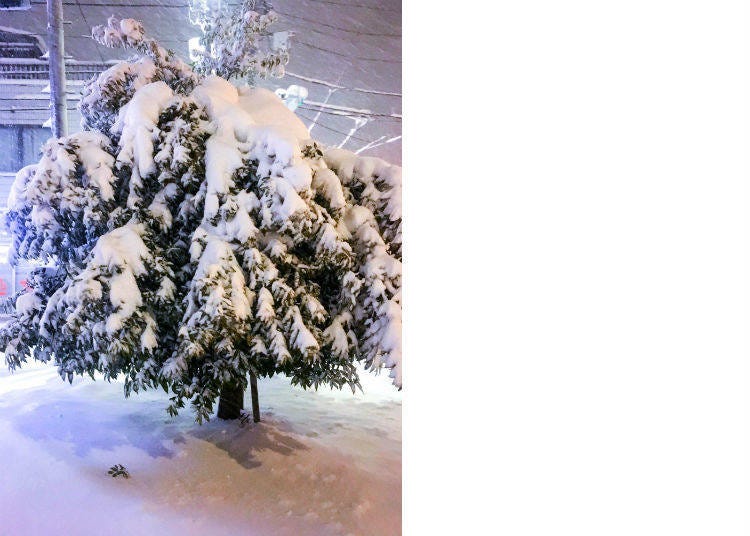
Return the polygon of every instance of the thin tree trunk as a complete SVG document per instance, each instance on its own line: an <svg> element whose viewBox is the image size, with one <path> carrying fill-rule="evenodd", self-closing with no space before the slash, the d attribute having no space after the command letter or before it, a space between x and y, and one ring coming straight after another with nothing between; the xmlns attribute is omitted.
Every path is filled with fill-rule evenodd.
<svg viewBox="0 0 750 536"><path fill-rule="evenodd" d="M221 419L230 420L239 418L244 407L244 390L241 385L224 385L221 390L217 416Z"/></svg>
<svg viewBox="0 0 750 536"><path fill-rule="evenodd" d="M250 376L250 380L251 394L253 417L253 421L256 423L260 421L260 416L258 396L257 379L255 375L251 371Z"/></svg>

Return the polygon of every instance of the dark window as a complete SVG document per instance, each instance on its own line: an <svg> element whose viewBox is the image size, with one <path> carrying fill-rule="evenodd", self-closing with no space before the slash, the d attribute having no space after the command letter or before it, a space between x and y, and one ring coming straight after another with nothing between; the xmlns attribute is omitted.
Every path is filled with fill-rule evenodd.
<svg viewBox="0 0 750 536"><path fill-rule="evenodd" d="M40 127L12 125L14 126L0 126L0 172L15 172L27 165L37 163L40 158L40 149L42 144L51 137L51 129Z"/></svg>
<svg viewBox="0 0 750 536"><path fill-rule="evenodd" d="M30 9L30 0L0 0L0 9Z"/></svg>
<svg viewBox="0 0 750 536"><path fill-rule="evenodd" d="M27 126L22 128L22 160L23 166L39 162L41 155L41 147L51 136L51 129L48 128Z"/></svg>
<svg viewBox="0 0 750 536"><path fill-rule="evenodd" d="M0 171L11 172L16 171L22 167L21 163L22 159L22 145L19 139L20 127L16 126L0 126L0 147L4 147L0 152Z"/></svg>
<svg viewBox="0 0 750 536"><path fill-rule="evenodd" d="M0 29L0 57L11 58L29 58L38 59L44 54L39 39L35 36L30 34L10 31L7 29ZM1 2L6 0L0 0Z"/></svg>

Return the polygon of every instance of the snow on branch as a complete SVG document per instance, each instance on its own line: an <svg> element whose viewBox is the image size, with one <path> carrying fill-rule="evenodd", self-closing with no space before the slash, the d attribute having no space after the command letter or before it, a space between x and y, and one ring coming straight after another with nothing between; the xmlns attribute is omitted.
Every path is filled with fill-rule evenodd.
<svg viewBox="0 0 750 536"><path fill-rule="evenodd" d="M133 47L141 56L111 67L90 83L80 105L86 131L46 143L39 163L19 171L12 189L6 221L15 241L11 258L46 263L33 277L31 294L16 297L12 321L0 329L0 345L10 366L18 366L28 358L54 359L62 378L99 372L107 379L124 375L126 393L162 386L173 394L168 411L173 414L190 401L200 422L207 419L223 385L246 385L248 373L263 377L281 372L303 387L359 385L355 363L362 360L370 370L388 369L395 385L402 386L401 310L401 169L378 159L316 144L300 119L269 90L235 85L216 75L201 78L146 37L139 22L113 19L93 32L104 44Z"/></svg>
<svg viewBox="0 0 750 536"><path fill-rule="evenodd" d="M255 0L245 0L239 8L212 5L200 0L191 0L190 5L191 22L201 27L203 34L200 41L203 49L196 51L198 58L195 64L196 71L202 74L215 74L227 79L233 78L244 79L253 82L257 77L264 78L271 76L281 78L284 74L284 66L289 60L288 43L276 44L269 29L278 19L277 14L268 6L256 5Z"/></svg>

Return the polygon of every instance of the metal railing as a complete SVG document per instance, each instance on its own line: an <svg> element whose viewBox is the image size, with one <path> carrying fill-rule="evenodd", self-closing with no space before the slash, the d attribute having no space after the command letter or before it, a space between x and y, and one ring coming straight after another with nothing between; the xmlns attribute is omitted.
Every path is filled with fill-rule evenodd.
<svg viewBox="0 0 750 536"><path fill-rule="evenodd" d="M0 58L0 80L4 79L17 80L49 80L49 62L46 60L19 58ZM93 62L87 61L67 60L65 63L67 80L72 81L82 81L87 80L114 65L118 61L104 62Z"/></svg>

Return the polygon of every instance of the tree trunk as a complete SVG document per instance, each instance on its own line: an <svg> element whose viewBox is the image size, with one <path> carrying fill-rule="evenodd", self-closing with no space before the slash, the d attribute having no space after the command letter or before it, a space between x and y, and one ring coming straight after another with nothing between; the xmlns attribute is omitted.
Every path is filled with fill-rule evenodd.
<svg viewBox="0 0 750 536"><path fill-rule="evenodd" d="M252 402L253 420L256 423L260 421L260 416L257 383L257 378L251 371L250 375L251 397Z"/></svg>
<svg viewBox="0 0 750 536"><path fill-rule="evenodd" d="M244 407L244 390L241 385L224 385L221 390L217 416L221 419L230 420L239 418Z"/></svg>

